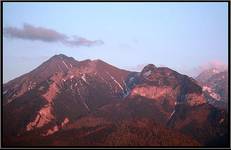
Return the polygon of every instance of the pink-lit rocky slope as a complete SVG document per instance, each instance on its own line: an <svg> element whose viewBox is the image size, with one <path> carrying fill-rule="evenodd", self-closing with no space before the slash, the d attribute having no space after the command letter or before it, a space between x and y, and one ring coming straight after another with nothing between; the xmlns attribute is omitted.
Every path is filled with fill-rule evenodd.
<svg viewBox="0 0 231 150"><path fill-rule="evenodd" d="M197 81L185 75L179 73L166 67L157 67L151 64L145 66L141 72L131 72L117 68L100 60L91 60L77 61L73 58L60 54L52 57L37 68L30 72L3 85L3 133L2 137L4 146L228 146L228 125L227 110L218 108L210 104L208 100L211 96L204 92L202 88Z"/></svg>

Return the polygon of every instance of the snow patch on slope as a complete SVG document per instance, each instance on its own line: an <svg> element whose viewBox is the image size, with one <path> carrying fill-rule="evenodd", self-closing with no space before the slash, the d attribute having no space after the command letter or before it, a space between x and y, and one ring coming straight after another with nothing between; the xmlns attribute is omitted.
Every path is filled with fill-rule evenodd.
<svg viewBox="0 0 231 150"><path fill-rule="evenodd" d="M89 84L86 79L86 75L84 73L81 77L82 80L87 84Z"/></svg>
<svg viewBox="0 0 231 150"><path fill-rule="evenodd" d="M62 72L62 70L60 66L58 65L59 70Z"/></svg>
<svg viewBox="0 0 231 150"><path fill-rule="evenodd" d="M147 76L151 75L151 70L146 71L148 72L143 73L144 77L149 77Z"/></svg>
<svg viewBox="0 0 231 150"><path fill-rule="evenodd" d="M77 88L78 93L80 97L80 99L82 103L89 112L90 110L88 106L82 96L79 89ZM81 83L81 82L80 81L80 83Z"/></svg>
<svg viewBox="0 0 231 150"><path fill-rule="evenodd" d="M62 61L62 62L68 70L68 68L69 68L65 62L66 61Z"/></svg>
<svg viewBox="0 0 231 150"><path fill-rule="evenodd" d="M107 71L107 73L111 78L120 88L120 89L124 90L120 83L109 73Z"/></svg>
<svg viewBox="0 0 231 150"><path fill-rule="evenodd" d="M219 100L221 99L221 96L215 92L214 91L213 89L207 86L203 86L203 91L208 92L209 95L216 100L220 101Z"/></svg>
<svg viewBox="0 0 231 150"><path fill-rule="evenodd" d="M175 109L174 109L169 118L169 120L173 118L172 117L175 113Z"/></svg>

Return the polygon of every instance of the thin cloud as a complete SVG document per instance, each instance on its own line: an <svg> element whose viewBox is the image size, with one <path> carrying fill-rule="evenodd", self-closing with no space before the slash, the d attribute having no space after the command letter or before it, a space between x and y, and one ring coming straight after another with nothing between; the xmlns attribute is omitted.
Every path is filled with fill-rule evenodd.
<svg viewBox="0 0 231 150"><path fill-rule="evenodd" d="M207 63L203 64L200 66L199 67L200 70L207 70L213 68L214 68L220 71L226 70L228 67L228 65L223 63L224 62L222 62L218 60L215 60L211 61Z"/></svg>
<svg viewBox="0 0 231 150"><path fill-rule="evenodd" d="M79 45L84 46L88 46L88 47L96 45L100 45L104 44L104 42L100 40L94 40L94 41L86 39L81 37L73 36L73 39L70 39L70 38L63 41L64 44L71 46L81 46Z"/></svg>
<svg viewBox="0 0 231 150"><path fill-rule="evenodd" d="M128 70L131 71L135 71L139 72L142 71L143 68L147 65L149 64L139 64L135 66L130 66L124 67Z"/></svg>
<svg viewBox="0 0 231 150"><path fill-rule="evenodd" d="M90 47L91 46L100 45L104 44L104 42L100 40L89 40L85 38L76 36L71 37L62 33L60 33L54 30L42 27L36 27L29 24L24 24L22 29L14 27L5 27L4 30L4 36L10 38L15 38L34 41L37 40L37 41L50 42L60 42L66 45L71 46L77 46L75 47L82 46L86 46Z"/></svg>
<svg viewBox="0 0 231 150"><path fill-rule="evenodd" d="M220 72L224 71L228 69L228 65L218 60L214 60L210 61L206 63L200 65L196 67L191 68L183 67L182 66L181 72L188 75L189 76L194 77L194 78L198 76L201 72L211 69L216 69Z"/></svg>

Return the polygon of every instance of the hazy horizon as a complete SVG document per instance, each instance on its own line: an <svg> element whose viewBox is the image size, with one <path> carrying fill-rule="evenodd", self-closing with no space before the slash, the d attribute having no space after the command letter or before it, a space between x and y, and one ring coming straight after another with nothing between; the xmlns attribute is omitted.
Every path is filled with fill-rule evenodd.
<svg viewBox="0 0 231 150"><path fill-rule="evenodd" d="M228 7L227 3L217 3L213 2L203 3L197 3L195 2L187 3L105 3L15 3L3 3L3 26L4 30L3 45L3 82L5 83L13 79L34 69L42 63L54 55L61 53L79 60L90 59L100 59L119 68L130 70L140 68L146 64L153 64L157 66L165 66L187 75L197 68L206 64L228 64Z"/></svg>

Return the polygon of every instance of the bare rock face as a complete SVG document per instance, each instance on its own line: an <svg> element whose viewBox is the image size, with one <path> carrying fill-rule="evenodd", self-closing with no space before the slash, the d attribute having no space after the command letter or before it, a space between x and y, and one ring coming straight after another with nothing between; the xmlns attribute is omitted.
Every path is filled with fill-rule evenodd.
<svg viewBox="0 0 231 150"><path fill-rule="evenodd" d="M206 99L203 94L187 94L186 96L187 102L190 106L194 106L201 105L207 103Z"/></svg>
<svg viewBox="0 0 231 150"><path fill-rule="evenodd" d="M53 114L53 109L51 105L49 103L47 106L46 104L43 108L42 107L39 111L35 119L26 126L26 130L29 131L30 131L36 128L40 128L52 121L55 118Z"/></svg>
<svg viewBox="0 0 231 150"><path fill-rule="evenodd" d="M164 67L162 67L158 68L153 65L149 64L150 65L145 66L141 73L137 79L138 80L131 90L130 96L133 96L138 95L158 101L162 102L167 99L169 107L173 110L176 104L181 104L183 103L188 104L192 106L194 105L198 105L206 103L204 95L202 94L202 90L200 86L198 85L197 84L195 80L184 75L182 75L168 68Z"/></svg>
<svg viewBox="0 0 231 150"><path fill-rule="evenodd" d="M161 98L165 98L166 96L170 96L170 94L172 98L176 97L176 95L171 87L164 87L148 86L136 86L136 87L132 89L131 94L131 96L138 95L143 96L141 97L146 97L151 99L160 100Z"/></svg>
<svg viewBox="0 0 231 150"><path fill-rule="evenodd" d="M90 61L92 60L77 61L70 57L60 54L52 57L34 70L16 79L11 81L4 85L4 110L5 108L4 116L9 121L7 126L8 130L15 129L14 135L26 132L39 130L43 136L51 135L56 132L66 125L69 121L74 120L83 115L85 115L96 109L102 105L109 103L115 99L123 96L125 86L124 82L129 71L121 70L100 60ZM22 126L15 126L9 122L13 122L9 116L16 114L19 116L25 116L25 119L19 118L14 121L18 123L24 122ZM41 104L36 106L30 103L30 97L34 95L40 96L34 101ZM25 107L32 107L26 111ZM29 115L26 117L25 112ZM18 109L19 106L22 109ZM12 111L8 110L12 108Z"/></svg>

